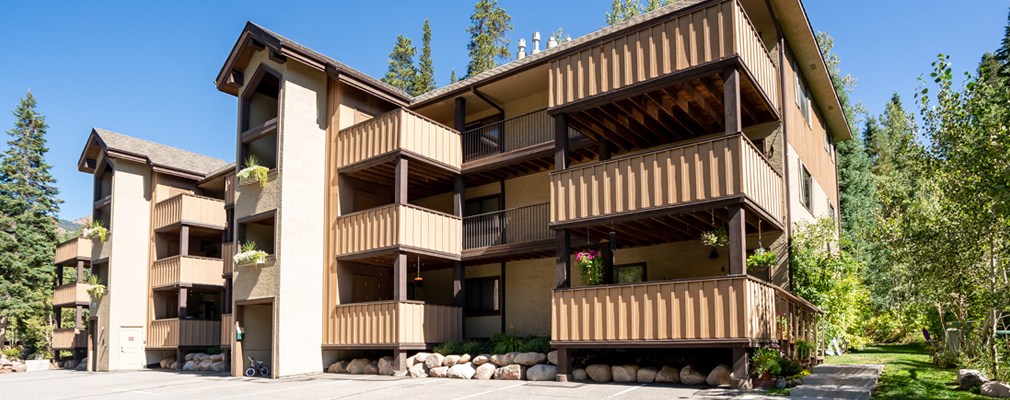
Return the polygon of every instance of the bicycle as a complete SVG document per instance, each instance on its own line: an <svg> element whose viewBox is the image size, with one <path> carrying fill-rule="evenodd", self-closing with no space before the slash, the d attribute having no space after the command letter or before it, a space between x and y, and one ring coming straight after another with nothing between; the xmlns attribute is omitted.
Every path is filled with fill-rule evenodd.
<svg viewBox="0 0 1010 400"><path fill-rule="evenodd" d="M264 377L269 377L270 372L268 368L263 366L263 361L256 361L252 356L247 356L250 361L250 366L245 372L245 376L250 377L256 376L257 372Z"/></svg>

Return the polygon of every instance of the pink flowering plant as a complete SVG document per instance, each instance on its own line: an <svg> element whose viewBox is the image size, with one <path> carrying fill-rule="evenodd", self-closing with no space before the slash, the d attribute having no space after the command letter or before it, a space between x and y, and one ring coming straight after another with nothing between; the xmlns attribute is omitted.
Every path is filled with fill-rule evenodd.
<svg viewBox="0 0 1010 400"><path fill-rule="evenodd" d="M582 281L584 285L598 285L603 283L603 276L602 259L600 253L595 250L586 250L578 253L576 257L576 262L579 268Z"/></svg>

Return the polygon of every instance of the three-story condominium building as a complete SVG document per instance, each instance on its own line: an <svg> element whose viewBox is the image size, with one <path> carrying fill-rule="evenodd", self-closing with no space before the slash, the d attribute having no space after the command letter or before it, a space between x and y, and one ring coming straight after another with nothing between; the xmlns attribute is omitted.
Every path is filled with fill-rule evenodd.
<svg viewBox="0 0 1010 400"><path fill-rule="evenodd" d="M234 175L234 165L217 159L95 128L91 132L78 164L79 170L94 175L94 204L93 219L109 231L104 240L96 237L91 241L77 239L78 258L83 247L88 247L92 272L106 287L104 296L92 298L88 328L89 370L139 369L159 362L165 353L173 355L189 348L205 349L221 345L221 321L225 306L226 284L223 251L231 251L230 246L223 246L229 226L226 216L227 178ZM57 263L68 260L57 252ZM78 269L82 270L82 261L77 261Z"/></svg>
<svg viewBox="0 0 1010 400"><path fill-rule="evenodd" d="M627 21L532 54L416 98L253 23L247 24L218 74L216 87L237 98L236 168L216 159L160 156L160 149L130 147L122 136L95 129L81 162L81 170L96 173L96 219L110 222L110 239L95 246L91 262L110 286L108 295L92 307L99 322L90 324L102 370L135 366L124 343L134 327L146 327L148 357L217 345L231 348L232 373L240 376L250 357L267 365L274 377L317 372L333 361L367 351L389 352L397 369L404 369L406 352L466 338L486 338L503 331L549 336L559 355L559 380L568 379L572 348L711 348L713 356L733 365L736 385L747 386L747 352L765 342L797 339L817 342L820 310L790 293L788 244L794 222L837 214L838 194L834 143L852 137L800 0L682 0ZM581 277L574 254L587 249L602 253L604 285L588 285ZM747 256L765 248L779 255L773 265L748 269ZM124 285L118 276L148 285ZM702 238L714 238L718 246L703 245Z"/></svg>

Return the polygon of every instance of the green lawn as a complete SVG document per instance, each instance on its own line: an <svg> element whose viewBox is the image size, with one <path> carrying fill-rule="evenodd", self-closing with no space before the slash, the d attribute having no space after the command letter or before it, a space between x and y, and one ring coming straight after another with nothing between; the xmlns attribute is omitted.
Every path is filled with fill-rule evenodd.
<svg viewBox="0 0 1010 400"><path fill-rule="evenodd" d="M826 364L884 364L885 368L873 397L880 399L989 399L978 394L957 390L956 379L956 370L939 368L934 365L926 348L921 343L898 345L867 345L864 350L840 356L826 357Z"/></svg>

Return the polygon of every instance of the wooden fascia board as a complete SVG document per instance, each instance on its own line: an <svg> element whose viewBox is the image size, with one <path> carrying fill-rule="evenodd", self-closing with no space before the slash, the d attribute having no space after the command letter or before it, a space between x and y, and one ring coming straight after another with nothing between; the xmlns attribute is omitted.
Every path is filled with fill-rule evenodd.
<svg viewBox="0 0 1010 400"><path fill-rule="evenodd" d="M340 70L336 65L328 64L325 69L328 75L339 82L343 83L377 97L393 104L398 107L407 108L410 102L375 86L362 81L351 75Z"/></svg>

